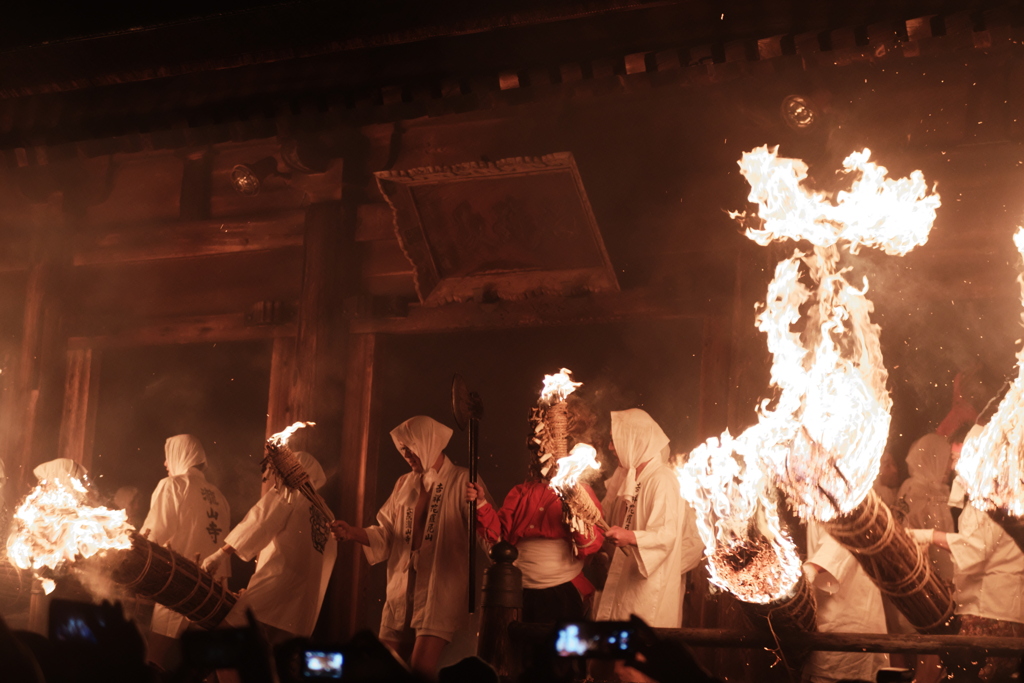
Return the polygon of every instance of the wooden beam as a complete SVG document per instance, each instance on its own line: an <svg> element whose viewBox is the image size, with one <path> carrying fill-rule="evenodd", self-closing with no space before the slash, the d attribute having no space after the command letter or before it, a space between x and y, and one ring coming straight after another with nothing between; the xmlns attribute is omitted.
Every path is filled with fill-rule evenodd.
<svg viewBox="0 0 1024 683"><path fill-rule="evenodd" d="M237 217L174 222L109 232L78 248L72 258L75 266L133 262L274 249L302 245L305 216L304 210L291 210L251 217Z"/></svg>
<svg viewBox="0 0 1024 683"><path fill-rule="evenodd" d="M101 352L90 347L69 349L67 353L67 362L63 414L61 422L58 449L59 457L68 458L80 463L88 469L91 464L99 385Z"/></svg>
<svg viewBox="0 0 1024 683"><path fill-rule="evenodd" d="M87 330L85 324L80 323L68 342L69 349L95 348L100 349L154 345L255 340L282 337L295 337L297 326L293 323L258 325L249 324L245 313L232 313L213 315L176 317L153 320L122 321L105 330Z"/></svg>
<svg viewBox="0 0 1024 683"><path fill-rule="evenodd" d="M419 305L411 306L407 317L375 318L358 318L352 321L350 330L357 334L381 333L402 334L479 329L492 329L602 323L632 320L695 318L730 310L731 298L684 299L661 295L651 290L637 289L619 293L574 297L539 297L515 301L499 301L491 303L466 302L433 307Z"/></svg>

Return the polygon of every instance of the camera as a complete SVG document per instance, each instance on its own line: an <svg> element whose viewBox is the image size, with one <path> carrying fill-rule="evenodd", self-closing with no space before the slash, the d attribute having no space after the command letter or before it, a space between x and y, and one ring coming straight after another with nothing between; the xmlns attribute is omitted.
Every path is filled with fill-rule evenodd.
<svg viewBox="0 0 1024 683"><path fill-rule="evenodd" d="M560 657L580 657L604 659L632 659L637 651L638 644L633 624L629 622L571 622L559 625L555 642L555 653Z"/></svg>
<svg viewBox="0 0 1024 683"><path fill-rule="evenodd" d="M83 602L60 599L53 599L49 609L49 637L51 641L79 645L99 645L103 640L109 627L110 608Z"/></svg>
<svg viewBox="0 0 1024 683"><path fill-rule="evenodd" d="M316 650L308 649L303 651L301 674L302 679L340 679L342 675L342 670L344 658L343 653L337 650Z"/></svg>

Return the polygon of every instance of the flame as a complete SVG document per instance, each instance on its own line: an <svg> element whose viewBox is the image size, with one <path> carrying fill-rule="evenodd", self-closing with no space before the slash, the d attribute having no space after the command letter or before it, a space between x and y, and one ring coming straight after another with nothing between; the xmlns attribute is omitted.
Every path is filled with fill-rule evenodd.
<svg viewBox="0 0 1024 683"><path fill-rule="evenodd" d="M751 185L748 200L759 205L758 216L764 221L761 229L747 229L746 235L762 246L786 239L810 241L816 247L834 246L841 240L846 242L853 254L862 246L879 248L891 255L904 255L915 247L926 243L940 203L940 196L930 191L920 170L914 170L909 177L896 180L887 178L887 169L869 161L871 150L852 153L843 162L843 174L859 174L848 191L837 192L834 203L828 194L809 190L801 184L808 178L808 165L801 160L777 157L778 147L763 146L743 154L740 163L741 172Z"/></svg>
<svg viewBox="0 0 1024 683"><path fill-rule="evenodd" d="M876 476L888 433L891 404L879 341L880 328L869 320L874 305L866 298L867 282L857 289L846 280L849 268L839 268L839 246L844 243L852 253L863 245L902 255L927 239L940 197L929 192L919 171L901 180L886 179L886 169L869 162L869 150L850 155L844 162L845 173L859 172L850 190L837 193L835 203L827 194L809 191L800 184L807 176L807 166L800 160L777 158L777 149L762 147L744 155L738 165L751 186L750 200L758 203L763 226L746 234L760 244L782 239L809 240L815 247L808 253L798 251L777 266L763 310L757 319L758 329L765 332L772 357L771 382L778 390L776 400L761 403L758 424L742 436L743 443L755 444L779 485L802 517L826 522L855 508L866 496Z"/></svg>
<svg viewBox="0 0 1024 683"><path fill-rule="evenodd" d="M719 438L712 438L692 451L686 463L675 467L682 495L694 507L699 532L704 543L711 582L747 602L765 604L776 601L792 593L802 575L801 562L795 546L782 529L769 480L755 449L734 440L727 431ZM750 454L740 454L739 450L749 450Z"/></svg>
<svg viewBox="0 0 1024 683"><path fill-rule="evenodd" d="M574 487L584 475L591 471L600 470L601 467L596 457L597 453L593 446L583 443L577 443L568 455L558 460L557 467L557 472L551 479L549 485L555 491Z"/></svg>
<svg viewBox="0 0 1024 683"><path fill-rule="evenodd" d="M66 563L72 563L79 559L91 557L106 550L131 548L130 533L134 529L127 521L126 511L90 506L84 503L86 489L78 479L71 479L71 488L59 481L43 481L28 495L15 512L12 532L7 541L7 555L15 566L25 570L31 569L38 575L41 570L58 568ZM53 587L52 580L44 578L44 588L48 594Z"/></svg>
<svg viewBox="0 0 1024 683"><path fill-rule="evenodd" d="M571 378L572 372L566 368L562 368L557 374L551 375L545 375L540 401L551 404L565 400L568 396L574 392L576 388L583 384L580 382L573 382Z"/></svg>
<svg viewBox="0 0 1024 683"><path fill-rule="evenodd" d="M995 413L979 434L965 441L956 468L965 485L973 505L984 511L1003 509L1015 516L1024 516L1024 463L1021 458L1024 446L1024 345L1017 354L1017 376L1000 402ZM1018 252L1024 257L1024 227L1018 227L1013 239ZM1024 274L1018 277L1023 305L1024 303Z"/></svg>
<svg viewBox="0 0 1024 683"><path fill-rule="evenodd" d="M280 432L274 434L266 440L273 445L278 446L282 446L287 445L288 441L292 435L300 429L309 426L315 426L316 422L306 421L297 421L285 429Z"/></svg>

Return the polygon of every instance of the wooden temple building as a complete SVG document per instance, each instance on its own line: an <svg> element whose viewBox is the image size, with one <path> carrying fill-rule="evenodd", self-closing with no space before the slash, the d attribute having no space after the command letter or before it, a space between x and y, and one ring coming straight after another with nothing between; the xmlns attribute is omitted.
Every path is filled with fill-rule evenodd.
<svg viewBox="0 0 1024 683"><path fill-rule="evenodd" d="M776 260L793 245L763 248L746 239L727 211L747 209L747 186L735 165L742 152L767 144L808 162L815 180L828 189L847 154L865 148L897 178L919 168L943 199L931 240L905 258L863 253L855 258L869 279L896 402L892 444L897 453L943 415L955 370L979 359L1010 373L1020 311L1012 233L1024 215L1024 10L1019 3L924 0L877 3L783 1L588 0L433 3L285 2L103 24L97 19L35 32L0 31L0 244L0 441L9 498L25 494L34 464L56 457L71 457L115 484L134 458L148 458L154 484L163 452L129 448L111 434L144 429L152 414L131 410L116 389L132 385L141 397L160 394L183 366L199 362L210 386L236 382L245 388L203 405L204 420L227 424L244 402L252 431L219 457L256 472L262 438L299 419L316 421L304 444L329 470L328 498L338 518L368 525L401 469L386 432L404 418L423 411L451 423L444 406L452 373L461 372L485 400L483 476L498 497L522 477L521 430L541 373L569 367L613 409L642 405L661 421L679 453L723 429L742 430L767 390L767 350L752 321ZM338 640L377 624L384 582L355 547L342 545L318 633ZM686 605L686 625L712 627L731 623L728 598L707 593L705 576L697 569Z"/></svg>

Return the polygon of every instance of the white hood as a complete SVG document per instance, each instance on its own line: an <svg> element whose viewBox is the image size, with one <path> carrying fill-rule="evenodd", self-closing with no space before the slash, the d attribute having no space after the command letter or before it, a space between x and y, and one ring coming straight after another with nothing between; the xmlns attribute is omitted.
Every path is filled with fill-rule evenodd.
<svg viewBox="0 0 1024 683"><path fill-rule="evenodd" d="M60 482L69 486L72 478L77 479L84 484L88 471L80 464L68 458L59 458L39 464L32 472L39 482L45 481Z"/></svg>
<svg viewBox="0 0 1024 683"><path fill-rule="evenodd" d="M626 472L625 478L618 490L619 496L631 496L636 484L636 467L653 459L667 460L669 452L668 447L670 440L660 427L646 411L639 409L631 409L623 411L611 411L611 430L612 440L621 466Z"/></svg>
<svg viewBox="0 0 1024 683"><path fill-rule="evenodd" d="M190 468L207 462L205 451L200 441L194 436L185 434L168 437L165 443L165 455L168 471L171 476L176 476L186 474Z"/></svg>
<svg viewBox="0 0 1024 683"><path fill-rule="evenodd" d="M429 469L436 461L447 445L453 433L452 429L427 416L417 416L409 419L393 429L390 433L397 449L401 454L403 446L407 447L417 455L424 470Z"/></svg>

